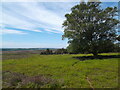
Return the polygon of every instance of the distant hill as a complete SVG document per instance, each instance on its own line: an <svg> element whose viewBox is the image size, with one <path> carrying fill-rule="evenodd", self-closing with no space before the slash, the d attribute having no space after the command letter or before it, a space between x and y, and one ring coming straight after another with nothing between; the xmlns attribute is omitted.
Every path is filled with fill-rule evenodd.
<svg viewBox="0 0 120 90"><path fill-rule="evenodd" d="M57 48L1 48L0 51L13 51L26 50L44 50L49 49L53 50L54 49L59 49Z"/></svg>

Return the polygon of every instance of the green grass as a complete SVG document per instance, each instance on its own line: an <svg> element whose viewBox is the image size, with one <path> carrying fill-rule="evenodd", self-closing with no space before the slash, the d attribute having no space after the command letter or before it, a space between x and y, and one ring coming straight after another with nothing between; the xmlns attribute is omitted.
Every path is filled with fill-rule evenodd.
<svg viewBox="0 0 120 90"><path fill-rule="evenodd" d="M90 83L95 88L114 88L118 87L118 58L102 59L103 60L97 59L81 61L72 57L77 56L91 56L91 54L86 54L68 55L41 55L35 54L37 55L33 55L30 57L22 59L17 59L3 60L2 64L3 66L3 71L9 71L14 72L23 73L26 75L31 76L42 75L49 76L53 79L58 80L63 82L62 88L91 88ZM101 55L116 55L119 53L109 53L107 54L105 53Z"/></svg>

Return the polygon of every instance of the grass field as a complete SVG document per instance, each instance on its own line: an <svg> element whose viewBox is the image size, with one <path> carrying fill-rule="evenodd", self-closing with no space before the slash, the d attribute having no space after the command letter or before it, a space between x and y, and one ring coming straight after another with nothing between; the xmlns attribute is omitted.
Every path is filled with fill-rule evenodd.
<svg viewBox="0 0 120 90"><path fill-rule="evenodd" d="M103 59L105 58L99 59L92 59L81 61L78 59L72 57L92 56L92 54L79 54L73 55L75 54L69 55L68 54L62 55L45 55L33 54L35 55L30 55L30 56L26 58L14 59L3 60L2 64L3 74L3 88L10 87L15 87L19 88L23 87L27 88L31 87L36 88L40 87L45 88L55 88L53 87L62 88L117 88L118 86L118 59L120 58L111 58ZM118 53L104 53L100 55L118 55Z"/></svg>

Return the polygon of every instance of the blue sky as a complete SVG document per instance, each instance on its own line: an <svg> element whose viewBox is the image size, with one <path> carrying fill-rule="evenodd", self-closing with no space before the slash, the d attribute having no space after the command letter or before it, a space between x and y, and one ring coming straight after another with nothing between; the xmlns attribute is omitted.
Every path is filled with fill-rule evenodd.
<svg viewBox="0 0 120 90"><path fill-rule="evenodd" d="M2 36L2 42L3 40L2 47L5 48L64 48L68 45L67 42L67 38L66 40L62 40L62 37L64 29L62 28L62 24L65 19L64 15L67 13L70 13L70 9L75 5L79 3L80 2L6 2L2 3L2 12L0 12L0 15L2 15L2 19L0 22L0 28L2 32L0 32ZM102 6L104 8L110 6L117 6L117 3L110 2L108 3L103 3Z"/></svg>

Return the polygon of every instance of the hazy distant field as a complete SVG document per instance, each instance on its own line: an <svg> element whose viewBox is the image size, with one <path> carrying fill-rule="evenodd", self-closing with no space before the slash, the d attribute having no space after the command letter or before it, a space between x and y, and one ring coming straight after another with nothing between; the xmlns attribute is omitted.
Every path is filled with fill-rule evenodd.
<svg viewBox="0 0 120 90"><path fill-rule="evenodd" d="M49 55L29 54L16 54L18 55L14 54L3 54L4 59L3 62L3 86L4 88L9 87L13 87L20 88L24 87L27 88L31 87L36 88L42 87L43 88L86 88L117 88L118 86L118 59L120 58L114 57L116 58L111 58L93 59L89 59L88 61L88 58L80 59L74 58L76 57L89 56L93 56L90 54L81 54L73 55L75 54L70 55L66 54L62 55ZM105 53L101 55L118 55L118 53L111 53L105 54ZM8 57L10 56L8 55L12 55L12 57L18 57L13 59ZM22 57L22 56L26 58L20 58L19 60L19 57Z"/></svg>
<svg viewBox="0 0 120 90"><path fill-rule="evenodd" d="M3 53L2 58L3 60L12 59L17 59L24 58L28 57L33 54L39 54L41 50L25 50L23 51L19 50L17 51L2 51L2 55Z"/></svg>

